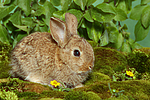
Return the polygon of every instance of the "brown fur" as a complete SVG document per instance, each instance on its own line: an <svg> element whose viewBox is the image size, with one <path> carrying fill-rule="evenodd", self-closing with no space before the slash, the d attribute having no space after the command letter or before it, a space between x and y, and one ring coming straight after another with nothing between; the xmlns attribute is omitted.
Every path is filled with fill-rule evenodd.
<svg viewBox="0 0 150 100"><path fill-rule="evenodd" d="M51 33L43 32L39 32L33 33L30 35L24 38L18 43L14 49L11 54L11 64L12 68L10 72L10 75L11 73L13 77L21 77L26 80L47 85L50 85L50 81L55 80L62 82L66 84L66 86L73 86L73 87L81 85L82 82L87 79L88 74L92 69L94 65L94 55L93 50L89 43L84 39L78 36L77 33L77 20L75 16L71 14L67 13L66 14L66 23L56 18L51 18L50 25ZM80 52L80 56L78 57L73 55L73 53L75 49L79 50Z"/></svg>

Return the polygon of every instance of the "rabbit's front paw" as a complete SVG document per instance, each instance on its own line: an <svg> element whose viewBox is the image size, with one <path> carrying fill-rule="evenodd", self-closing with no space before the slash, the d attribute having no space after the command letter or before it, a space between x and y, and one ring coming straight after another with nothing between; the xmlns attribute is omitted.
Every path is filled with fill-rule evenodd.
<svg viewBox="0 0 150 100"><path fill-rule="evenodd" d="M32 74L31 72L30 74L24 79L29 81L32 82L39 83L43 84L40 77Z"/></svg>
<svg viewBox="0 0 150 100"><path fill-rule="evenodd" d="M82 84L77 85L75 88L80 88L85 86Z"/></svg>

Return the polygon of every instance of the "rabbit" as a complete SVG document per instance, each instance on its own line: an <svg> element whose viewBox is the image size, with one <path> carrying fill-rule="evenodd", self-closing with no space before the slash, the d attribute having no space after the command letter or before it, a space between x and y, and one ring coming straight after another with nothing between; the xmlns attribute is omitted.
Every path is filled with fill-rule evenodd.
<svg viewBox="0 0 150 100"><path fill-rule="evenodd" d="M53 87L50 83L51 81L56 80L56 81L64 83L66 87L73 88L79 87L84 85L82 83L87 79L89 71L90 72L91 72L94 66L94 54L93 50L91 46L85 39L80 37L77 33L77 28L78 24L77 19L73 14L67 13L65 15L65 22L59 19L52 17L50 20L50 33L46 32L36 32L29 35L23 38L14 48L11 53L11 61L10 65L12 66L12 70L11 68L10 73L13 77L19 77L25 80L27 80L31 82L39 83L44 85L48 85L52 87Z"/></svg>

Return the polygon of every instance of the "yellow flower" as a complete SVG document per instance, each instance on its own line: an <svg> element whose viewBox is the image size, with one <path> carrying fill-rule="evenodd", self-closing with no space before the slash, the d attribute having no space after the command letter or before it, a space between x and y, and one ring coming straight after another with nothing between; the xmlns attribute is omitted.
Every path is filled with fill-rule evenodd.
<svg viewBox="0 0 150 100"><path fill-rule="evenodd" d="M56 87L60 85L60 83L55 80L54 80L50 82L50 84Z"/></svg>
<svg viewBox="0 0 150 100"><path fill-rule="evenodd" d="M126 74L129 76L133 77L135 75L130 71L126 71Z"/></svg>

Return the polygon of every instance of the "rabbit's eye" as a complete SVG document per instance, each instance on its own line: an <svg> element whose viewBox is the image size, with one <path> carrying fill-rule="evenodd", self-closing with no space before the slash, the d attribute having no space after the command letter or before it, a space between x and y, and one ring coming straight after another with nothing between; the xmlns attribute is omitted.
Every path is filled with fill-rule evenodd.
<svg viewBox="0 0 150 100"><path fill-rule="evenodd" d="M80 51L78 50L74 50L74 56L75 56L79 57L80 55Z"/></svg>

